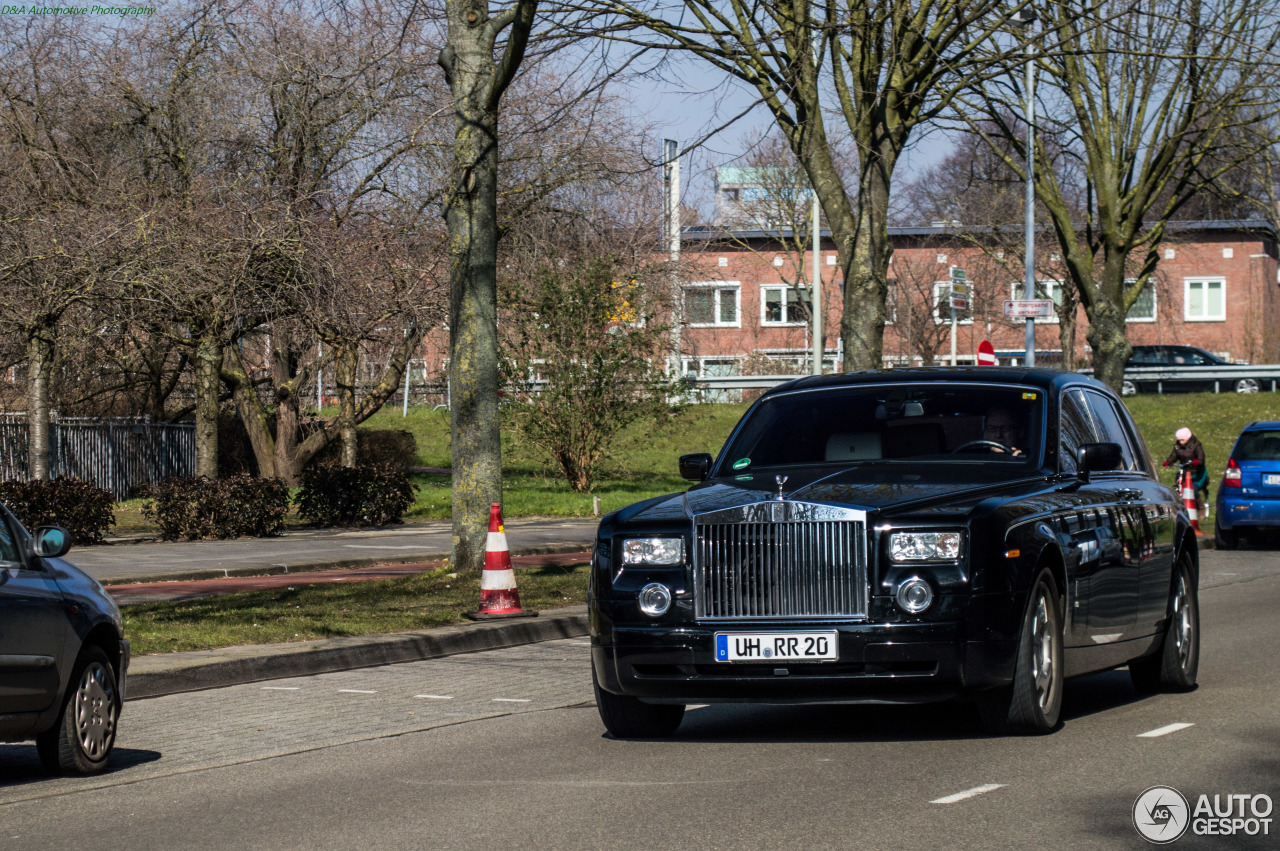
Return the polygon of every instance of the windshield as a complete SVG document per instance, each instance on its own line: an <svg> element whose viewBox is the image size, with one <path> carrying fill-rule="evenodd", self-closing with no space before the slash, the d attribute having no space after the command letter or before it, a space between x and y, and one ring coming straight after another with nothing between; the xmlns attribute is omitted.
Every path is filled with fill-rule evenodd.
<svg viewBox="0 0 1280 851"><path fill-rule="evenodd" d="M1038 466L1044 406L1043 390L1015 386L950 383L845 387L792 393L769 398L752 409L721 455L719 475L730 475L764 468L805 464L843 465L881 462L980 463Z"/></svg>

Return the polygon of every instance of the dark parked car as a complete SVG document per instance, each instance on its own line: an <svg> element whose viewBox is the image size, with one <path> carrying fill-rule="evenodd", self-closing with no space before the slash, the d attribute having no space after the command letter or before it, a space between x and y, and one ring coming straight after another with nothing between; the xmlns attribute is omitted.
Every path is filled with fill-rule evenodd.
<svg viewBox="0 0 1280 851"><path fill-rule="evenodd" d="M1228 389L1243 393L1259 392L1260 387L1257 378L1242 378L1228 381L1215 389L1215 378L1195 375L1195 370L1228 368L1233 364L1199 347L1185 345L1135 345L1126 367L1121 389L1122 395L1134 395L1140 392L1213 392L1217 389ZM1169 372L1170 368L1183 371L1179 373Z"/></svg>
<svg viewBox="0 0 1280 851"><path fill-rule="evenodd" d="M1224 549L1236 548L1240 535L1270 530L1280 530L1280 421L1262 421L1249 424L1237 438L1227 462L1222 482L1217 495L1215 511L1215 536L1217 547Z"/></svg>
<svg viewBox="0 0 1280 851"><path fill-rule="evenodd" d="M92 774L104 770L115 741L130 654L118 608L94 579L61 559L70 547L69 533L58 527L40 527L32 537L7 510L0 506L0 741L35 741L43 766L52 773Z"/></svg>
<svg viewBox="0 0 1280 851"><path fill-rule="evenodd" d="M599 712L609 733L621 737L661 737L677 730L686 704L720 702L921 702L960 698L975 702L992 731L1045 732L1058 726L1064 677L1126 665L1142 692L1194 688L1199 657L1198 558L1195 536L1179 499L1154 476L1148 452L1119 398L1093 378L1049 370L978 367L879 371L797 379L768 391L746 412L717 457L701 453L680 458L681 474L699 483L687 492L643 501L603 517L593 551L590 598L593 675Z"/></svg>

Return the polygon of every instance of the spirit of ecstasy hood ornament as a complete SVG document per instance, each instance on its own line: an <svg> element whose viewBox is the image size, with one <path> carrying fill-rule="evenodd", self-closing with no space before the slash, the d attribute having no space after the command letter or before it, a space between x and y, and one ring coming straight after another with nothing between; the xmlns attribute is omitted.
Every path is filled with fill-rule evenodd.
<svg viewBox="0 0 1280 851"><path fill-rule="evenodd" d="M784 501L783 490L784 485L788 478L787 476L777 475L775 479L778 489L778 493L775 501Z"/></svg>

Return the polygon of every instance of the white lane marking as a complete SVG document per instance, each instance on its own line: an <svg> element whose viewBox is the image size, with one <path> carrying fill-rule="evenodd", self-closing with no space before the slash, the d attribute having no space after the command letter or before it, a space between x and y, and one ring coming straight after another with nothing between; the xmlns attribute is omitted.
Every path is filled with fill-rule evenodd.
<svg viewBox="0 0 1280 851"><path fill-rule="evenodd" d="M439 700L448 700L455 699L450 695L419 694L414 696L417 698L430 699Z"/></svg>
<svg viewBox="0 0 1280 851"><path fill-rule="evenodd" d="M494 698L491 702L511 702L524 703L531 702L531 699L522 699L500 698Z"/></svg>
<svg viewBox="0 0 1280 851"><path fill-rule="evenodd" d="M262 690L280 690L285 691L300 690L300 687L275 687L270 686L266 687L262 687Z"/></svg>
<svg viewBox="0 0 1280 851"><path fill-rule="evenodd" d="M367 690L345 689L339 689L338 693L366 694L377 694L376 690Z"/></svg>
<svg viewBox="0 0 1280 851"><path fill-rule="evenodd" d="M1142 737L1151 738L1163 736L1172 733L1194 726L1193 723L1179 722L1136 735Z"/></svg>
<svg viewBox="0 0 1280 851"><path fill-rule="evenodd" d="M342 545L347 548L377 549L380 550L415 550L422 549L422 545L371 545L349 544Z"/></svg>
<svg viewBox="0 0 1280 851"><path fill-rule="evenodd" d="M1003 788L1004 784L987 784L981 786L940 798L930 801L930 803L937 804L949 804L958 802L972 798L998 789Z"/></svg>
<svg viewBox="0 0 1280 851"><path fill-rule="evenodd" d="M585 646L589 647L592 644L588 641L570 641L569 643L573 646Z"/></svg>

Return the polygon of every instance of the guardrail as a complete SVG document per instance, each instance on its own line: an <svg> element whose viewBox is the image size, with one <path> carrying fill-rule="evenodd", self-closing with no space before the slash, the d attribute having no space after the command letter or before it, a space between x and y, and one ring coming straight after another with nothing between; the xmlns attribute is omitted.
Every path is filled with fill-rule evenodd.
<svg viewBox="0 0 1280 851"><path fill-rule="evenodd" d="M1155 381L1158 393L1164 393L1163 383L1184 381L1213 382L1215 392L1235 392L1248 393L1264 391L1276 392L1280 386L1280 365L1266 365L1177 366L1152 366L1128 367L1124 373L1125 379L1131 381L1142 381L1145 385ZM1092 374L1092 369L1079 370L1086 374Z"/></svg>
<svg viewBox="0 0 1280 851"><path fill-rule="evenodd" d="M1164 391L1159 385L1166 381L1192 380L1203 382L1214 381L1214 392L1280 392L1280 365L1226 365L1219 367L1167 367L1163 366L1131 367L1125 371L1125 377L1145 382L1156 381L1159 393ZM764 375L760 376L720 376L686 377L683 382L696 390L721 391L767 389L782 383L807 376L799 375ZM1252 382L1251 389L1238 389L1236 385L1243 381ZM1092 369L1079 370L1085 374L1092 374Z"/></svg>

